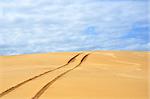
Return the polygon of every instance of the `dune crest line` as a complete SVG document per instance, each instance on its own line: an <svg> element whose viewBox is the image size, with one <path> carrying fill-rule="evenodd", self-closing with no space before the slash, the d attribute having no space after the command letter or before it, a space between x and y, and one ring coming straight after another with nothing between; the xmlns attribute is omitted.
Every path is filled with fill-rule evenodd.
<svg viewBox="0 0 150 99"><path fill-rule="evenodd" d="M35 76L24 81L6 90L1 93L0 92L0 97L1 97L7 94L21 86L28 82L33 80L44 75L53 71L57 70L66 66L75 60L75 58L79 56L79 55L83 53L80 53L76 55L70 59L69 60L66 64L63 65L58 67L51 70L49 70L45 72Z"/></svg>
<svg viewBox="0 0 150 99"><path fill-rule="evenodd" d="M72 68L64 72L53 79L49 82L43 87L42 86L41 90L38 91L32 99L38 99L50 86L60 78L69 72L80 66L82 63L90 54L86 54L81 60L79 64Z"/></svg>

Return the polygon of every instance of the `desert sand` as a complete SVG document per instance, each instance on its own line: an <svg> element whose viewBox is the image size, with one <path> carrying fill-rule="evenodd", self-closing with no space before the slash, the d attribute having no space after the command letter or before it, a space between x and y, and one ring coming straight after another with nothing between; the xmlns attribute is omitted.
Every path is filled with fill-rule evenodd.
<svg viewBox="0 0 150 99"><path fill-rule="evenodd" d="M148 70L150 59L149 61L150 52L123 51L90 51L88 52L64 52L41 54L30 54L26 55L6 56L0 56L0 98L3 99L148 99L148 80L149 74Z"/></svg>

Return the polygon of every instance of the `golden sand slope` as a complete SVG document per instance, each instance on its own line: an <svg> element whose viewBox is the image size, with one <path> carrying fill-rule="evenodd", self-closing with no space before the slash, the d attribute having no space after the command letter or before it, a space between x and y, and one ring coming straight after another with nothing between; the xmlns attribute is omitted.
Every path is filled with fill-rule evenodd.
<svg viewBox="0 0 150 99"><path fill-rule="evenodd" d="M26 55L10 56L0 56L0 97L2 99L148 99L148 68L149 62L148 57L150 54L149 52L138 52L116 51L98 51L94 52L81 52L59 53L37 54Z"/></svg>

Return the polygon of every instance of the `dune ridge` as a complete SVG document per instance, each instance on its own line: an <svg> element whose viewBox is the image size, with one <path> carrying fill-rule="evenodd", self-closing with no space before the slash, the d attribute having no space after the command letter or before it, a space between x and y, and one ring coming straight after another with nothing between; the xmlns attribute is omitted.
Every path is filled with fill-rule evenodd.
<svg viewBox="0 0 150 99"><path fill-rule="evenodd" d="M1 69L0 82L0 98L5 99L50 99L48 98L57 99L148 99L148 88L149 60L150 52L138 52L116 51L96 51L88 52L59 53L37 54L30 55L12 56L0 56L0 60L4 61L0 65Z"/></svg>

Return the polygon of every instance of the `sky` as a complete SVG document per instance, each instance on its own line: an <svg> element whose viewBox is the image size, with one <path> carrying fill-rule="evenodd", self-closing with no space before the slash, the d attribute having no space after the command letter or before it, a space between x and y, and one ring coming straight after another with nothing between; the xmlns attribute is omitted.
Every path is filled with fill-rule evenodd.
<svg viewBox="0 0 150 99"><path fill-rule="evenodd" d="M148 11L148 0L0 0L0 55L12 55L23 54L36 53L59 52L91 50L131 50L146 51L150 51L149 28L150 25Z"/></svg>

